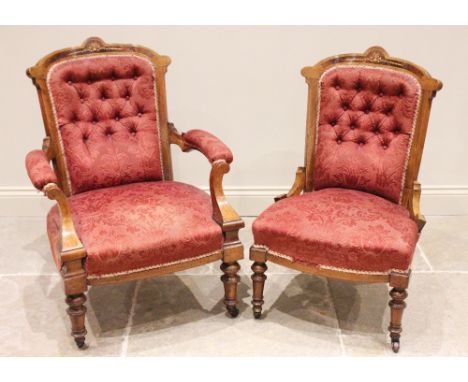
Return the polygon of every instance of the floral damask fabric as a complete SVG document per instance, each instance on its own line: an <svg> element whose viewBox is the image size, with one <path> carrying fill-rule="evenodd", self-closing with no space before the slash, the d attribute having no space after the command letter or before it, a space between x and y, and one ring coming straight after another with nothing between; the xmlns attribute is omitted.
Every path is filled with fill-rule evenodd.
<svg viewBox="0 0 468 382"><path fill-rule="evenodd" d="M138 56L124 55L108 55L72 59L58 64L51 69L48 76L48 85L54 108L61 142L65 155L67 169L73 194L93 189L135 182L161 180L163 176L163 165L161 157L160 136L153 66L147 59Z"/></svg>
<svg viewBox="0 0 468 382"><path fill-rule="evenodd" d="M254 244L265 246L271 251L290 258L292 261L314 266L320 266L365 272L388 272L392 270L406 271L411 263L416 243L419 235L417 226L410 217L406 209L383 198L356 190L329 188L281 200L264 211L253 223Z"/></svg>
<svg viewBox="0 0 468 382"><path fill-rule="evenodd" d="M231 163L233 160L233 155L230 149L220 140L215 136L205 131L201 130L190 130L184 134L184 138L186 142L201 152L207 157L210 162L213 162L217 160L224 160L228 163Z"/></svg>
<svg viewBox="0 0 468 382"><path fill-rule="evenodd" d="M46 155L43 150L33 150L27 154L25 162L28 175L32 183L37 190L42 190L45 185L49 183L57 183L57 179L56 175L54 171L50 165Z"/></svg>
<svg viewBox="0 0 468 382"><path fill-rule="evenodd" d="M212 218L212 209L210 197L204 192L190 185L171 181L136 183L84 192L70 197L73 220L78 234L87 252L86 269L90 276L99 276L136 270L184 260L221 250L223 243L222 229ZM57 234L60 220L58 210L55 206L48 214L48 231L53 253L57 260Z"/></svg>
<svg viewBox="0 0 468 382"><path fill-rule="evenodd" d="M416 79L410 75L398 71L377 68L341 66L325 72L320 80L320 105L318 119L316 149L314 166L313 185L316 190L331 187L340 187L366 191L386 198L399 204L415 120L417 115L420 92L420 86Z"/></svg>

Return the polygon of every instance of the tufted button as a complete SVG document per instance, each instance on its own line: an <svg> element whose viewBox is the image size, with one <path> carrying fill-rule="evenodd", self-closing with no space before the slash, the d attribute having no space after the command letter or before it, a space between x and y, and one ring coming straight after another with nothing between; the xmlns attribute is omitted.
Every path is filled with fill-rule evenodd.
<svg viewBox="0 0 468 382"><path fill-rule="evenodd" d="M93 82L92 81L88 79L87 82L88 86L89 85Z"/></svg>
<svg viewBox="0 0 468 382"><path fill-rule="evenodd" d="M127 94L125 97L126 100L129 100L130 98L129 94L128 96Z"/></svg>
<svg viewBox="0 0 468 382"><path fill-rule="evenodd" d="M138 115L138 117L142 117L142 113L140 112L136 115Z"/></svg>
<svg viewBox="0 0 468 382"><path fill-rule="evenodd" d="M342 142L342 138L341 137L337 137L336 140L337 144L341 144Z"/></svg>
<svg viewBox="0 0 468 382"><path fill-rule="evenodd" d="M70 79L68 82L68 85L72 85L72 81Z"/></svg>
<svg viewBox="0 0 468 382"><path fill-rule="evenodd" d="M357 142L359 146L363 146L365 143L365 142L362 138Z"/></svg>
<svg viewBox="0 0 468 382"><path fill-rule="evenodd" d="M86 142L89 138L89 136L85 134L82 136L84 142Z"/></svg>
<svg viewBox="0 0 468 382"><path fill-rule="evenodd" d="M370 112L370 108L366 108L365 110L364 108L364 113L367 114L371 113Z"/></svg>
<svg viewBox="0 0 468 382"><path fill-rule="evenodd" d="M394 130L393 128L393 132L394 134L398 134L402 131L401 130L400 126L395 126Z"/></svg>
<svg viewBox="0 0 468 382"><path fill-rule="evenodd" d="M133 79L136 80L138 79L138 76L136 75L134 75Z"/></svg>
<svg viewBox="0 0 468 382"><path fill-rule="evenodd" d="M119 116L115 116L115 120L118 121L119 121L120 117L119 119Z"/></svg>
<svg viewBox="0 0 468 382"><path fill-rule="evenodd" d="M355 128L357 127L354 122L352 123L351 123L349 127L350 127L351 130L357 129Z"/></svg>
<svg viewBox="0 0 468 382"><path fill-rule="evenodd" d="M343 110L345 110L345 111L349 109L349 104L347 103L343 103L342 106Z"/></svg>
<svg viewBox="0 0 468 382"><path fill-rule="evenodd" d="M404 85L402 84L400 84L397 94L400 98L401 97L404 95Z"/></svg>
<svg viewBox="0 0 468 382"><path fill-rule="evenodd" d="M383 143L382 146L384 150L388 149L388 144L387 143Z"/></svg>
<svg viewBox="0 0 468 382"><path fill-rule="evenodd" d="M105 130L105 135L107 136L111 136L113 133L112 129L110 128L109 128Z"/></svg>
<svg viewBox="0 0 468 382"><path fill-rule="evenodd" d="M379 93L379 97L383 97L384 94L381 90Z"/></svg>
<svg viewBox="0 0 468 382"><path fill-rule="evenodd" d="M84 98L80 98L80 102L83 103L85 102Z"/></svg>

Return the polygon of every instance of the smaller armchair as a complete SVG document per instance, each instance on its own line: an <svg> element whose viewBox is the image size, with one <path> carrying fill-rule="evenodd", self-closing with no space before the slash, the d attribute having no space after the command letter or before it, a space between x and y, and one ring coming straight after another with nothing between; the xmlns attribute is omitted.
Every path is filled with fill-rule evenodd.
<svg viewBox="0 0 468 382"><path fill-rule="evenodd" d="M417 241L425 222L419 207L421 188L417 180L432 100L443 84L420 67L407 61L391 57L381 47L372 47L363 54L348 54L333 56L301 71L309 87L305 164L297 170L294 184L288 193L275 198L276 203L264 211L253 223L254 244L250 250L250 258L253 262L253 310L255 318L260 318L263 304L263 291L268 261L307 273L355 282L374 283L389 283L391 316L389 329L393 351L397 353L400 347L401 322L411 271L412 260Z"/></svg>
<svg viewBox="0 0 468 382"><path fill-rule="evenodd" d="M238 260L243 258L243 248L237 233L245 224L225 198L222 183L224 174L229 171L233 156L228 147L213 135L201 130L193 130L181 135L167 119L165 88L165 75L170 59L144 47L119 44L107 44L94 36L85 41L82 46L50 53L26 72L37 88L46 134L42 150L33 150L26 157L27 172L33 185L56 203L47 216L47 231L54 260L62 276L74 340L80 349L85 343L86 292L89 285L110 284L142 279L175 272L220 260L224 287L224 302L230 317L237 317ZM170 144L178 145L183 151L198 150L211 162L210 195L191 185L173 180Z"/></svg>

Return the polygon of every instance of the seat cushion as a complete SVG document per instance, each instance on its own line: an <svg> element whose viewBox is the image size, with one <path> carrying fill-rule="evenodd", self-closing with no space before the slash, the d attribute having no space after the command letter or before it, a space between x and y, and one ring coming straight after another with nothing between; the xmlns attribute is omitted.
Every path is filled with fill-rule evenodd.
<svg viewBox="0 0 468 382"><path fill-rule="evenodd" d="M85 192L70 197L73 220L78 234L87 252L86 267L88 274L92 277L128 273L186 261L198 257L207 256L222 249L223 241L221 228L212 218L211 198L204 192L190 185L172 181L135 183ZM48 216L48 231L52 249L58 266L62 267L56 256L59 221L59 213L57 207L53 207Z"/></svg>
<svg viewBox="0 0 468 382"><path fill-rule="evenodd" d="M362 273L387 273L391 271L406 271L410 266L416 243L419 235L417 226L405 208L380 197L360 191L334 188L329 188L281 200L264 211L253 223L254 240L256 245L267 247L270 253L304 265L315 266L323 268Z"/></svg>

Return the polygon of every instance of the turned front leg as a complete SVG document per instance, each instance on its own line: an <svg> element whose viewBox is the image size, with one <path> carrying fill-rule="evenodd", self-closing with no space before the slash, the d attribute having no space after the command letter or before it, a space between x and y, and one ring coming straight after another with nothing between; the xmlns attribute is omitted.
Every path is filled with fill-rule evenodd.
<svg viewBox="0 0 468 382"><path fill-rule="evenodd" d="M240 268L240 266L237 261L230 263L223 262L221 265L221 270L225 273L221 276L221 280L223 283L225 292L224 303L231 317L235 317L238 315L239 311L237 307L237 288L240 278L237 274Z"/></svg>
<svg viewBox="0 0 468 382"><path fill-rule="evenodd" d="M84 304L86 301L86 297L84 293L74 295L67 295L65 300L69 307L67 311L71 321L72 331L71 333L78 347L81 348L85 345L85 337L87 333L85 326L85 320L86 308Z"/></svg>
<svg viewBox="0 0 468 382"><path fill-rule="evenodd" d="M267 278L265 274L267 267L266 263L257 261L253 263L251 268L254 273L252 274L251 278L253 282L253 297L252 301L254 318L258 319L261 317L262 309L262 305L264 304L263 295L264 285Z"/></svg>
<svg viewBox="0 0 468 382"><path fill-rule="evenodd" d="M390 324L388 329L390 333L392 349L396 354L399 350L400 346L400 337L402 330L402 319L403 311L406 306L405 300L408 295L406 289L398 288L393 288L390 292L391 299L389 303L391 310L391 319Z"/></svg>

